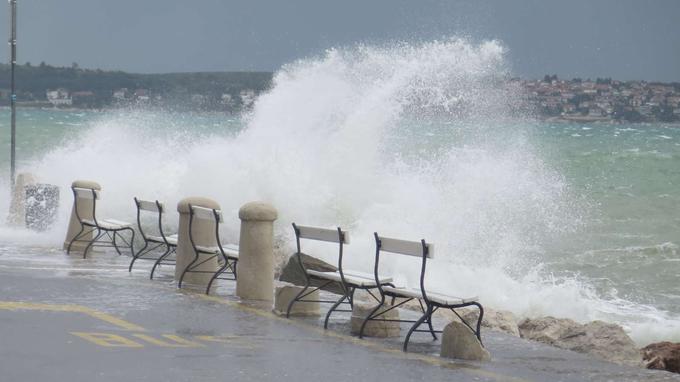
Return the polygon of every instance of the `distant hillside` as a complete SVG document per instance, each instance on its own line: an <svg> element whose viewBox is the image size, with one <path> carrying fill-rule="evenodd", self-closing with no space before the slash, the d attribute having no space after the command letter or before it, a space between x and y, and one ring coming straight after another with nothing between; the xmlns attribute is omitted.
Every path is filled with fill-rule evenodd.
<svg viewBox="0 0 680 382"><path fill-rule="evenodd" d="M117 103L138 101L148 99L150 103L175 104L199 104L208 108L229 104L233 107L238 107L241 102L240 98L241 92L253 93L257 94L267 89L271 84L272 72L218 72L196 73L144 74L127 73L120 71L110 71L83 69L76 67L56 67L44 64L33 66L26 64L17 66L16 75L18 102L47 102L47 90L63 89L69 94L74 94L73 106L106 107ZM0 104L8 104L7 92L10 86L10 65L0 63L0 90L2 97ZM113 97L118 90L119 97Z"/></svg>

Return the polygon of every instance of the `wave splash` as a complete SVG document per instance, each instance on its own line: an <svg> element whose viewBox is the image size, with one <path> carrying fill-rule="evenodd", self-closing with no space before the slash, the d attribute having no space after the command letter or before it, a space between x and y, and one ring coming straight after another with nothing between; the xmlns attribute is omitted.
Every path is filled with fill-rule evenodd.
<svg viewBox="0 0 680 382"><path fill-rule="evenodd" d="M504 57L506 49L497 41L474 44L461 38L417 44L401 44L332 49L320 56L287 64L275 74L271 90L259 97L252 112L235 127L195 135L188 121L179 121L173 113L132 112L106 115L74 141L67 141L26 167L43 181L66 187L76 178L97 179L103 186L102 214L130 219L134 217L132 196L164 200L170 207L187 195L203 195L219 200L227 218L224 236L235 241L238 235L237 208L250 200L266 200L278 208L277 236L291 241L290 222L327 226L340 225L352 231L354 243L347 248L350 265L370 271L373 257L372 233L418 240L423 237L437 245L436 258L430 269L431 288L456 294L477 295L489 306L511 310L520 316L552 315L583 320L615 318L626 325L632 314L642 325L628 325L636 339L670 338L669 333L649 333L650 324L659 317L632 308L626 301L600 297L579 278L553 278L543 262L554 241L584 227L583 206L571 193L565 179L542 159L541 153L531 144L531 135L516 118L518 110L526 110L522 93L512 85ZM389 258L385 271L394 273L398 281L416 286L418 269L410 259ZM62 196L61 227L65 227L72 197L66 191ZM49 236L58 244L64 237L60 227Z"/></svg>

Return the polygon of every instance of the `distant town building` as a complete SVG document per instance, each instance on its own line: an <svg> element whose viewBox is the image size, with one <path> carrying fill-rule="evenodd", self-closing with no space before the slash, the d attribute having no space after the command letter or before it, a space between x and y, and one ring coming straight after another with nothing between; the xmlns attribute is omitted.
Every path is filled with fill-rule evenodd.
<svg viewBox="0 0 680 382"><path fill-rule="evenodd" d="M128 89L126 88L120 88L122 89L115 90L113 93L113 99L119 101L123 101L127 98L128 94Z"/></svg>
<svg viewBox="0 0 680 382"><path fill-rule="evenodd" d="M54 90L46 90L46 97L48 102L55 106L68 106L72 105L73 101L67 90L63 88L61 88Z"/></svg>
<svg viewBox="0 0 680 382"><path fill-rule="evenodd" d="M221 103L224 105L233 105L234 101L232 95L230 94L226 94L226 93L221 95Z"/></svg>
<svg viewBox="0 0 680 382"><path fill-rule="evenodd" d="M148 94L148 90L146 89L136 89L134 93L134 98L139 102L144 102L149 101L150 98Z"/></svg>

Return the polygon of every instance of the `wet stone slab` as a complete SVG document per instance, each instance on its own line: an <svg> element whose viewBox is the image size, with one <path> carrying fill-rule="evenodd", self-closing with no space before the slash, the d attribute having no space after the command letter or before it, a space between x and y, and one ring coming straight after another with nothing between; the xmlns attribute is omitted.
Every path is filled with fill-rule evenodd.
<svg viewBox="0 0 680 382"><path fill-rule="evenodd" d="M70 258L52 248L18 248L4 250L0 258L0 380L137 381L237 380L242 381L277 381L288 380L311 381L383 380L398 381L426 380L487 381L501 380L532 381L591 381L680 380L677 375L620 366L499 333L484 332L483 340L492 357L490 362L480 363L443 359L438 356L440 343L425 333L414 336L406 354L400 351L407 324L402 325L402 337L360 340L350 334L349 313L334 314L328 331L323 331L322 316L288 319L278 317L261 305L240 303L234 296L234 284L224 280L213 295L206 297L201 290L177 290L172 278L173 269L165 266L154 281L147 279L151 264L141 262L131 274L127 272L128 258L106 253L95 254L91 259ZM418 317L416 312L400 311L403 318ZM445 322L435 320L435 326L443 327Z"/></svg>

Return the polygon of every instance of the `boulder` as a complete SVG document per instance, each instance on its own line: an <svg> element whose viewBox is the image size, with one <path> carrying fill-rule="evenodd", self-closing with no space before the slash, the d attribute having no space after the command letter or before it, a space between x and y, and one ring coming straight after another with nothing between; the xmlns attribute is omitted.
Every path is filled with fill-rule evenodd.
<svg viewBox="0 0 680 382"><path fill-rule="evenodd" d="M289 304L298 294L304 288L302 287L290 285L280 285L276 287L274 302L274 313L278 315L286 315L287 309ZM303 300L317 300L313 302L304 302L298 301L293 306L290 313L291 316L314 316L319 315L319 291L315 291L304 297Z"/></svg>
<svg viewBox="0 0 680 382"><path fill-rule="evenodd" d="M644 366L649 369L665 370L675 373L680 373L680 343L662 342L648 345L642 349Z"/></svg>
<svg viewBox="0 0 680 382"><path fill-rule="evenodd" d="M560 348L588 354L616 363L634 366L641 366L641 354L631 339L619 325L597 321L581 324L569 319L559 319L552 317L545 317L536 319L525 319L519 324L520 336L524 338L552 345Z"/></svg>
<svg viewBox="0 0 680 382"><path fill-rule="evenodd" d="M458 321L452 321L443 329L440 355L443 357L477 361L488 361L491 359L490 354L480 343L472 330L462 323Z"/></svg>
<svg viewBox="0 0 680 382"><path fill-rule="evenodd" d="M369 321L364 330L364 336L371 337L400 337L400 323L391 321ZM351 334L358 335L364 320L376 305L375 301L371 303L360 302L355 300L352 308L351 325ZM378 317L382 319L399 320L399 315L398 309L393 309ZM378 312L380 312L390 308L392 305L385 303Z"/></svg>
<svg viewBox="0 0 680 382"><path fill-rule="evenodd" d="M301 258L303 263L307 269L319 271L336 271L337 267L318 259L303 253L291 255L282 270L278 280L300 286L305 286L305 275L298 262L298 255ZM343 294L343 291L339 283L331 283L322 289L332 293ZM315 286L320 286L324 284L324 281L320 281L312 280L310 285Z"/></svg>
<svg viewBox="0 0 680 382"><path fill-rule="evenodd" d="M567 332L575 330L581 326L580 324L570 319L562 319L551 317L542 317L544 318L530 319L525 319L519 323L518 328L520 332L520 336L527 339L557 346L556 343L566 336Z"/></svg>
<svg viewBox="0 0 680 382"><path fill-rule="evenodd" d="M512 312L485 308L481 324L483 328L507 333L516 337L520 337L519 329L517 323L518 321L516 317ZM479 314L479 310L475 308L464 308L462 309L457 309L458 312L464 320L474 327L476 324ZM450 310L446 310L450 315L455 316Z"/></svg>

